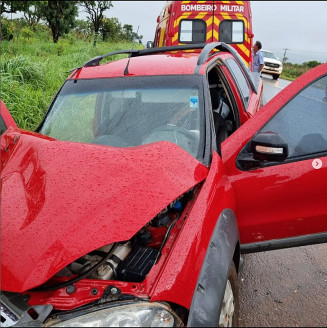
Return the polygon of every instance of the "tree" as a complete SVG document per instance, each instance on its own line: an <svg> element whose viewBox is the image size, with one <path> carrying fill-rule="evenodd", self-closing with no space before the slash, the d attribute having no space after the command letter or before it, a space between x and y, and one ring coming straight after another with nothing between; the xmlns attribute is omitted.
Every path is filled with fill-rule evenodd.
<svg viewBox="0 0 327 328"><path fill-rule="evenodd" d="M3 40L7 40L9 41L13 39L13 33L9 19L3 18L1 20L1 30L0 39Z"/></svg>
<svg viewBox="0 0 327 328"><path fill-rule="evenodd" d="M117 18L108 18L104 17L100 30L101 33L104 41L109 38L110 40L115 41L119 40L122 29L122 28L121 24Z"/></svg>
<svg viewBox="0 0 327 328"><path fill-rule="evenodd" d="M309 68L313 68L317 66L321 65L321 62L319 62L315 60L312 61L304 62L303 65L309 67Z"/></svg>
<svg viewBox="0 0 327 328"><path fill-rule="evenodd" d="M35 32L36 25L37 25L43 17L43 13L42 8L45 6L39 1L24 1L24 5L23 12L25 19L30 27L32 27Z"/></svg>
<svg viewBox="0 0 327 328"><path fill-rule="evenodd" d="M138 35L137 33L133 32L133 40L138 40L140 44L142 43L143 35Z"/></svg>
<svg viewBox="0 0 327 328"><path fill-rule="evenodd" d="M53 40L54 44L58 42L59 37L66 33L68 33L70 29L74 28L75 19L78 14L77 2L69 1L62 1L50 0L48 1L44 1L40 2L41 6L41 10L52 32Z"/></svg>
<svg viewBox="0 0 327 328"><path fill-rule="evenodd" d="M34 36L34 32L32 31L30 27L25 27L21 29L21 33L23 37L28 39L28 40L32 37Z"/></svg>
<svg viewBox="0 0 327 328"><path fill-rule="evenodd" d="M126 40L131 42L135 40L138 40L140 44L142 41L143 36L142 35L138 35L137 33L133 31L133 26L128 24L126 24L123 26L122 33L122 38Z"/></svg>
<svg viewBox="0 0 327 328"><path fill-rule="evenodd" d="M133 26L129 24L125 24L123 27L123 31L124 37L127 41L133 41Z"/></svg>
<svg viewBox="0 0 327 328"><path fill-rule="evenodd" d="M1 15L4 13L16 13L17 11L21 11L23 10L25 5L25 1L3 1L1 0L0 5L0 9Z"/></svg>
<svg viewBox="0 0 327 328"><path fill-rule="evenodd" d="M82 20L76 20L76 23L73 31L77 38L85 40L90 38L92 34L92 27L90 22Z"/></svg>
<svg viewBox="0 0 327 328"><path fill-rule="evenodd" d="M113 7L112 2L113 1L81 1L81 6L85 8L86 13L90 16L86 17L92 22L94 29L94 46L97 46L96 45L98 34L104 18L104 14L103 16L104 11Z"/></svg>

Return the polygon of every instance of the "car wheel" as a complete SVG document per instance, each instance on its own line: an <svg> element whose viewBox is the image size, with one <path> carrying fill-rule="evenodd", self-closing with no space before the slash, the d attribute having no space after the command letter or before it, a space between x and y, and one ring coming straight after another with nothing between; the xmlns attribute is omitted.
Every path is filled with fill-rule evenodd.
<svg viewBox="0 0 327 328"><path fill-rule="evenodd" d="M237 276L236 268L234 263L232 262L229 273L225 289L224 297L218 325L220 327L238 327L239 305L239 294Z"/></svg>
<svg viewBox="0 0 327 328"><path fill-rule="evenodd" d="M277 80L278 79L280 75L276 74L274 74L273 77L274 80Z"/></svg>

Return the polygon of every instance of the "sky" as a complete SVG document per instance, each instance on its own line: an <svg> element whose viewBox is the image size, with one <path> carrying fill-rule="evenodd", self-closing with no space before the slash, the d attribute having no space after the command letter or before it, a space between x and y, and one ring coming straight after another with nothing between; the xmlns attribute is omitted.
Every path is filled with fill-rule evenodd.
<svg viewBox="0 0 327 328"><path fill-rule="evenodd" d="M301 62L311 60L327 61L327 1L251 1L253 25L254 39L261 41L264 49L276 52L277 56L283 57L284 49L288 48L286 56L293 62ZM113 7L109 10L105 12L106 17L117 17L122 24L132 24L136 33L139 25L139 34L143 36L143 43L154 39L157 17L167 1L112 1ZM80 13L81 18L83 16L86 14Z"/></svg>

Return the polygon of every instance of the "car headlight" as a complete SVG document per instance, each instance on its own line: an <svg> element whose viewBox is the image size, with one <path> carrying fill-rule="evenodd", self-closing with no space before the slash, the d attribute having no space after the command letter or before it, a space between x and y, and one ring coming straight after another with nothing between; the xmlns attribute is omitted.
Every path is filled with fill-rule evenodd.
<svg viewBox="0 0 327 328"><path fill-rule="evenodd" d="M147 303L139 303L135 304L108 308L78 316L72 319L62 321L50 326L53 327L172 327L180 324L179 320L165 307L157 303L153 304Z"/></svg>

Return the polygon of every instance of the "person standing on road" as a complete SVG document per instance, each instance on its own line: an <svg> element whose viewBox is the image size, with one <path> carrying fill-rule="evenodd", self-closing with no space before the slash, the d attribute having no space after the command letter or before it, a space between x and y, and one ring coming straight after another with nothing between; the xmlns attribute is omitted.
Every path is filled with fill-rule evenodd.
<svg viewBox="0 0 327 328"><path fill-rule="evenodd" d="M262 74L262 70L264 66L264 61L263 56L260 50L262 47L262 45L260 41L256 41L254 45L253 46L253 72L256 72Z"/></svg>

